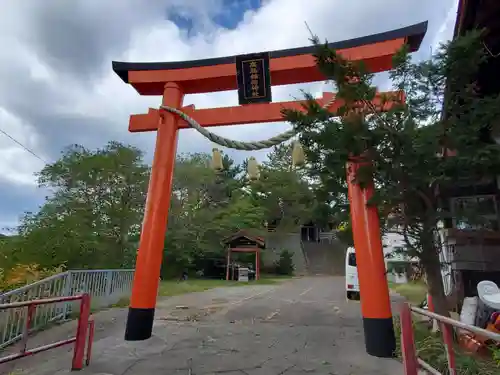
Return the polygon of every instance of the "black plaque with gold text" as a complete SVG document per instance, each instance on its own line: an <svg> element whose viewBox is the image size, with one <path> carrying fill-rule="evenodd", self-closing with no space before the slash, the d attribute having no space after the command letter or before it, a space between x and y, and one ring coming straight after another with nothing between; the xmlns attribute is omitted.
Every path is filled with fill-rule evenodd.
<svg viewBox="0 0 500 375"><path fill-rule="evenodd" d="M236 64L238 89L239 104L268 103L272 101L271 88L269 61L269 53L256 53L258 54L253 54L237 56L235 60Z"/></svg>

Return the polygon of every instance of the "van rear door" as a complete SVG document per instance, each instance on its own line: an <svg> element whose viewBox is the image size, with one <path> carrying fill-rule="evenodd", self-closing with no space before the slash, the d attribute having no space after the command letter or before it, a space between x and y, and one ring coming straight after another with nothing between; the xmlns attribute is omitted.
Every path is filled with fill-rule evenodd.
<svg viewBox="0 0 500 375"><path fill-rule="evenodd" d="M359 281L358 277L357 266L356 255L354 251L349 251L347 255L346 274L346 286L348 290L359 291Z"/></svg>

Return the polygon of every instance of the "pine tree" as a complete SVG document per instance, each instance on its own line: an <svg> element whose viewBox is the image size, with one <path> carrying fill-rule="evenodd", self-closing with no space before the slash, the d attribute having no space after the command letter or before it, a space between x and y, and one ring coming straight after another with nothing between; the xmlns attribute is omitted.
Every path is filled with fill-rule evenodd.
<svg viewBox="0 0 500 375"><path fill-rule="evenodd" d="M323 109L309 95L306 112L286 110L283 115L300 131L300 138L308 159L310 176L321 181L322 197L327 197L331 204L345 203L347 193L345 165L349 158L356 157L369 163L357 173L356 182L362 186L373 178L377 191L370 204L377 205L383 220L389 215L398 223L399 232L404 235L408 254L419 258L426 272L429 289L433 297L437 313L447 314L438 252L441 246L436 238L438 225L451 217L446 201L448 189L459 181L477 181L485 177L500 175L500 147L491 139L489 129L500 114L500 96L483 96L476 82L477 72L488 56L481 41L481 32L473 32L441 46L427 61L413 62L406 47L396 54L390 76L395 94L383 98L379 105L373 104L377 91L372 82L373 77L362 64L347 61L316 38L312 40L317 48L316 57L318 67L335 86L338 98L344 103L335 117ZM460 212L459 216L470 221L479 219L469 212Z"/></svg>

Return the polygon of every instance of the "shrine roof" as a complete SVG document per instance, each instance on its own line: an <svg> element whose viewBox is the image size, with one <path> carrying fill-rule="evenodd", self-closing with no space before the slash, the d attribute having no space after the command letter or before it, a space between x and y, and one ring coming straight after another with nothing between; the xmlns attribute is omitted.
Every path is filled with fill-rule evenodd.
<svg viewBox="0 0 500 375"><path fill-rule="evenodd" d="M223 243L226 244L230 245L240 239L245 239L249 241L262 248L266 247L265 246L265 241L263 237L251 235L248 231L242 230L239 231L223 239Z"/></svg>

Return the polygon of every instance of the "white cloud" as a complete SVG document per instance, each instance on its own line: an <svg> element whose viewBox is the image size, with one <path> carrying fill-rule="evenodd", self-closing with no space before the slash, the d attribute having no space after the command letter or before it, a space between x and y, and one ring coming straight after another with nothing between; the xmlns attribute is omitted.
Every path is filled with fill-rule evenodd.
<svg viewBox="0 0 500 375"><path fill-rule="evenodd" d="M454 28L456 20L458 8L458 2L450 7L445 19L442 23L435 35L431 43L431 46L433 50L437 49L441 43L451 39L453 36Z"/></svg>
<svg viewBox="0 0 500 375"><path fill-rule="evenodd" d="M50 48L38 45L42 39L34 35L43 25L35 20L36 12L42 9L36 1L23 1L7 0L0 16L0 44L13 46L0 51L0 78L3 82L3 92L0 86L0 126L42 156L51 150L42 149L55 134L49 132L47 125L58 126L56 133L63 134L74 143L84 143L93 138L97 144L106 144L110 137L140 145L151 157L155 133L127 134L128 116L133 113L145 113L149 107L157 107L162 99L158 97L141 97L132 88L121 81L111 70L111 60L134 61L164 61L187 60L302 46L309 44L309 34L304 22L308 24L317 35L330 41L342 40L390 30L430 19L430 35L426 40L427 45L435 45L437 41L451 35L456 1L403 0L272 0L262 1L262 7L256 11L247 11L238 26L231 30L215 25L212 16L224 13L223 0L108 0L104 2L95 0L72 1L69 16L62 11L68 6L64 0L45 0L43 15L53 23L58 23L57 15L63 20L56 30L68 34L64 40L75 44L66 50L52 46L56 54L49 59ZM29 75L29 82L18 95L28 95L35 89L43 88L42 93L52 93L54 97L39 97L31 104L40 113L50 105L50 115L62 118L77 118L106 119L107 128L103 129L98 121L81 130L81 123L61 120L54 125L24 119L25 113L16 113L2 104L13 101L8 92L18 87L16 75ZM0 135L0 179L13 184L33 184L32 173L40 169L43 164L6 138ZM286 123L218 128L213 132L243 141L267 138L289 128ZM231 91L218 93L186 96L184 104L194 104L199 108L237 105L237 94ZM318 96L329 89L323 82L273 88L273 99L278 101L289 100L301 96L299 89L305 89ZM194 131L182 131L179 141L178 151L209 151L213 146ZM68 54L75 53L85 56L84 46L92 47L92 62L98 67L105 67L101 74L88 74L86 65L64 69L63 63L71 64L80 61ZM180 15L191 17L197 33L191 36L164 17L173 9ZM264 151L255 153L229 152L233 156L240 159L253 155L261 159L265 157ZM77 32L83 33L98 32L96 39L88 38L79 39ZM85 79L77 75L78 69L87 71ZM29 29L28 25L36 25L39 29Z"/></svg>
<svg viewBox="0 0 500 375"><path fill-rule="evenodd" d="M31 155L23 148L3 133L0 137L0 181L3 181L14 184L29 185L35 185L35 181L34 172L40 170L44 163L40 160ZM27 148L31 150L36 150L38 145L39 140L34 128L17 117L0 107L0 129L8 134Z"/></svg>

